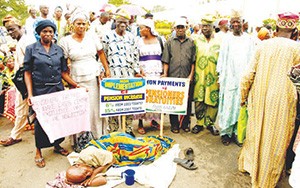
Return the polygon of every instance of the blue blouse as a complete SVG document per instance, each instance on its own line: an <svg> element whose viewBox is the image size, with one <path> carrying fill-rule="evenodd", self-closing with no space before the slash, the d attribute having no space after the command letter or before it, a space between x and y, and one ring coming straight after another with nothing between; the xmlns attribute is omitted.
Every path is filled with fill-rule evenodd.
<svg viewBox="0 0 300 188"><path fill-rule="evenodd" d="M32 74L33 96L64 90L62 82L62 78L61 73L67 71L67 62L64 56L62 49L57 45L53 43L52 44L48 53L39 41L27 46L25 51L24 64L25 71L30 71Z"/></svg>

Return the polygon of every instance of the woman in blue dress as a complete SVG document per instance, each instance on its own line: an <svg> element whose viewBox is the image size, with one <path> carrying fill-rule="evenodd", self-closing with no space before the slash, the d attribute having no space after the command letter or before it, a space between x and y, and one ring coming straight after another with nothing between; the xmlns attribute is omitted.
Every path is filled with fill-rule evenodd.
<svg viewBox="0 0 300 188"><path fill-rule="evenodd" d="M24 62L25 73L24 74L25 81L28 92L28 103L30 107L32 105L30 101L31 97L55 92L65 90L61 79L63 79L71 85L77 88L78 84L73 80L70 77L67 71L67 63L64 57L62 49L57 45L53 41L54 34L56 30L56 26L49 20L43 20L38 23L36 28L36 32L40 35L40 40L26 47ZM58 153L65 156L68 155L68 151L63 148L59 145L64 139L64 137L54 141L54 143L50 143L49 139L37 119L36 118L34 122L35 128L35 139L36 149L35 162L37 166L41 168L45 166L45 162L40 149L44 148L54 146L54 152Z"/></svg>

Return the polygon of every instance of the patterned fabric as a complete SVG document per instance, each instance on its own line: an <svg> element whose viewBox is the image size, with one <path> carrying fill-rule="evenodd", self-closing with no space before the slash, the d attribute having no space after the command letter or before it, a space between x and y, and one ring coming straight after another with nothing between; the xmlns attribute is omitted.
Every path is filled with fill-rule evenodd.
<svg viewBox="0 0 300 188"><path fill-rule="evenodd" d="M206 126L212 125L215 123L218 110L218 106L212 106L208 105L203 102L195 101L195 112L197 120L197 125L203 126L207 127Z"/></svg>
<svg viewBox="0 0 300 188"><path fill-rule="evenodd" d="M106 135L102 136L99 140L93 140L87 145L91 146L95 146L102 149L112 152L114 156L117 161L115 166L137 166L147 161L151 161L152 162L163 154L167 152L174 144L174 140L166 136L162 137L156 136L148 136L138 139L133 137L125 133L116 132Z"/></svg>
<svg viewBox="0 0 300 188"><path fill-rule="evenodd" d="M162 51L159 41L156 42L158 43L150 44L145 44L143 39L141 37L138 44L139 53L141 70L142 69L145 73L146 77L160 77L163 68L162 67L161 57ZM135 120L136 119L144 119L148 121L154 120L158 122L160 121L160 114L158 113L143 113L145 114L134 115Z"/></svg>
<svg viewBox="0 0 300 188"><path fill-rule="evenodd" d="M55 178L54 180L50 181L47 182L45 187L48 188L84 188L84 186L78 185L71 185L67 184L65 180L66 180L66 172L64 171L59 173L58 173Z"/></svg>
<svg viewBox="0 0 300 188"><path fill-rule="evenodd" d="M218 105L219 92L218 75L216 71L217 62L219 53L220 45L220 41L212 37L209 42L207 40L204 35L202 35L195 39L196 51L195 77L194 97L194 101L203 101L206 105L214 106Z"/></svg>
<svg viewBox="0 0 300 188"><path fill-rule="evenodd" d="M275 187L283 171L285 160L286 152L291 140L293 134L296 114L297 93L295 88L287 75L291 67L300 62L300 44L289 39L280 37L262 41L256 52L250 68L242 79L241 86L241 102L248 101L248 122L245 141L239 157L239 170L243 172L248 171L251 176L252 187Z"/></svg>
<svg viewBox="0 0 300 188"><path fill-rule="evenodd" d="M138 59L139 58L137 46L136 39L130 32L126 32L126 34L122 36L118 35L115 30L113 30L105 35L103 38L103 45L104 49L108 62L112 78L123 78L134 77L135 73L140 73L140 71Z"/></svg>
<svg viewBox="0 0 300 188"><path fill-rule="evenodd" d="M16 91L15 87L11 87L10 89L5 92L5 94L4 109L3 116L7 118L13 122L15 121L15 99Z"/></svg>
<svg viewBox="0 0 300 188"><path fill-rule="evenodd" d="M253 53L254 47L254 42L248 34L242 34L242 36L234 36L231 32L223 38L220 50L217 67L217 72L219 72L220 93L219 94L219 108L218 106L219 114L219 125L221 129L221 135L227 135L231 138L232 133L237 133L235 125L238 119L240 108L240 81L243 74L248 68Z"/></svg>
<svg viewBox="0 0 300 188"><path fill-rule="evenodd" d="M300 128L297 133L297 135L294 142L293 151L296 152L296 149L300 142Z"/></svg>

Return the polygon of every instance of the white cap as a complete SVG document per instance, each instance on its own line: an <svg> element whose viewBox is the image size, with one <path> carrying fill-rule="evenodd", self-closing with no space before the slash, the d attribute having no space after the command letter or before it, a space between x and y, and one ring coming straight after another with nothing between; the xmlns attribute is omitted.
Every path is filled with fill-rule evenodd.
<svg viewBox="0 0 300 188"><path fill-rule="evenodd" d="M185 18L180 18L176 20L174 26L175 27L179 26L180 25L186 26L187 25L186 20Z"/></svg>

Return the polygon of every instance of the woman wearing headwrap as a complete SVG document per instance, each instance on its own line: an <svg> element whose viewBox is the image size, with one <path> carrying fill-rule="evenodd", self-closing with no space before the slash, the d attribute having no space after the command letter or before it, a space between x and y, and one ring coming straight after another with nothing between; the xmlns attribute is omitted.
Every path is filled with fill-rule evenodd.
<svg viewBox="0 0 300 188"><path fill-rule="evenodd" d="M79 85L84 87L88 89L90 108L90 119L92 136L88 132L83 133L76 135L74 141L73 145L76 151L80 151L89 140L93 136L97 140L104 132L103 122L99 115L99 96L99 84L97 79L100 74L100 65L101 63L96 60L96 54L98 54L104 68L106 77L110 77L110 72L106 58L100 40L94 40L98 38L98 37L86 32L88 24L88 16L83 12L73 13L73 17L71 17L71 21L74 27L73 34L72 34L61 39L59 44L62 48L70 66L70 75Z"/></svg>
<svg viewBox="0 0 300 188"><path fill-rule="evenodd" d="M257 37L258 35L258 38L262 41L270 38L270 33L268 29L264 27L262 27L259 31Z"/></svg>
<svg viewBox="0 0 300 188"><path fill-rule="evenodd" d="M52 41L56 30L56 26L49 20L44 20L39 22L35 30L40 36L40 40L26 47L24 60L24 64L25 74L24 74L26 86L28 91L28 103L30 107L32 104L30 99L34 96L42 95L64 90L63 85L61 81L63 79L75 87L78 87L78 84L68 76L66 60L64 57L62 49L54 43ZM34 120L35 130L35 137L36 149L35 162L37 166L41 168L45 166L45 162L40 149L44 148L54 146L54 152L65 156L68 155L68 151L64 149L59 145L64 139L64 137L54 141L54 143L50 143L49 139L37 119Z"/></svg>
<svg viewBox="0 0 300 188"><path fill-rule="evenodd" d="M154 21L150 19L145 19L140 22L139 26L141 37L138 42L139 56L139 62L142 70L143 70L146 77L160 77L162 73L162 67L161 56L163 49L163 45L161 39L155 31L154 25ZM159 129L160 114L156 113L146 113L139 115L135 116L135 118L139 119L138 130L139 134L145 134L146 132L143 126L143 119L150 122L151 126Z"/></svg>

